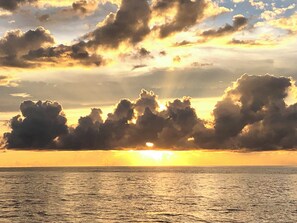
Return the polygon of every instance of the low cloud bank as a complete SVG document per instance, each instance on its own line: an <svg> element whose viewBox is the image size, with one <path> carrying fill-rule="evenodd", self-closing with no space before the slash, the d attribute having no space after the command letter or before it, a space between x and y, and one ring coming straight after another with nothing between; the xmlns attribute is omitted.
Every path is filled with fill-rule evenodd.
<svg viewBox="0 0 297 223"><path fill-rule="evenodd" d="M39 102L26 101L21 104L20 108L22 115L15 116L10 121L11 132L3 134L7 149L71 150L105 150L129 148L144 148L147 141L154 143L156 149L161 148L177 150L202 149L247 151L297 150L297 103L286 104L288 92L297 87L292 79L285 77L277 77L269 75L261 76L243 75L232 86L228 88L220 101L218 101L213 111L213 123L208 122L199 118L195 110L191 105L191 99L187 97L167 102L165 109L161 109L157 96L152 92L142 90L138 98L133 101L124 98L117 104L113 112L108 114L105 121L102 117L102 111L98 108L93 108L88 116L80 118L76 127L67 126L67 120L60 104L56 102Z"/></svg>

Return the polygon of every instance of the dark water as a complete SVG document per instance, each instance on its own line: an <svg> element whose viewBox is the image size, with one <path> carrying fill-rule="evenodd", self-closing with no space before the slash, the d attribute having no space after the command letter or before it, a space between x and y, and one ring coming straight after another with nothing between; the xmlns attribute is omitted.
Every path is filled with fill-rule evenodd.
<svg viewBox="0 0 297 223"><path fill-rule="evenodd" d="M257 223L266 222L297 222L297 168L291 167L214 167L160 168L116 168L112 167L106 168L40 168L0 169L0 223L13 222L31 223L36 222L129 222L170 222L175 223L180 222L184 223L199 222L253 222Z"/></svg>

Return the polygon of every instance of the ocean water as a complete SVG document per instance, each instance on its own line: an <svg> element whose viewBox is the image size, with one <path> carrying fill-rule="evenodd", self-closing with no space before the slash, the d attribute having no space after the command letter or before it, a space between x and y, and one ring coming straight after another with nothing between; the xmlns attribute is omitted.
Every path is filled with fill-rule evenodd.
<svg viewBox="0 0 297 223"><path fill-rule="evenodd" d="M82 222L86 223L101 222L170 222L175 223L180 222L184 223L199 222L253 222L257 223L266 222L272 223L287 222L297 223L297 168L293 167L162 167L152 167L148 168L142 167L94 167L90 168L0 168L0 223L27 223L48 222L52 223L65 222Z"/></svg>

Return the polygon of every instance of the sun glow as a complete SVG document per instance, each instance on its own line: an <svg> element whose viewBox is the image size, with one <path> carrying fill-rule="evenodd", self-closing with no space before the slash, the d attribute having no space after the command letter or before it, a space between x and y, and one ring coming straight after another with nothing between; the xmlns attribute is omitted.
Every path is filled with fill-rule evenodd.
<svg viewBox="0 0 297 223"><path fill-rule="evenodd" d="M154 147L154 144L150 142L146 142L146 146L151 148Z"/></svg>
<svg viewBox="0 0 297 223"><path fill-rule="evenodd" d="M149 150L145 150L143 151L139 151L140 155L144 158L146 159L150 159L156 161L170 160L173 154L173 152L169 151L159 151Z"/></svg>

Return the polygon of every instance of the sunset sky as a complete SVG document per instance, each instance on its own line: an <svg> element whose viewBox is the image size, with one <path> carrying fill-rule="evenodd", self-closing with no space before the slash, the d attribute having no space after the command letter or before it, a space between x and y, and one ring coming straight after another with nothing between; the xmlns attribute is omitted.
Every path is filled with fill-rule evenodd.
<svg viewBox="0 0 297 223"><path fill-rule="evenodd" d="M295 0L102 0L51 0L0 0L0 146L0 166L34 166L159 165L297 165L297 90L296 86L297 74L297 4Z"/></svg>

